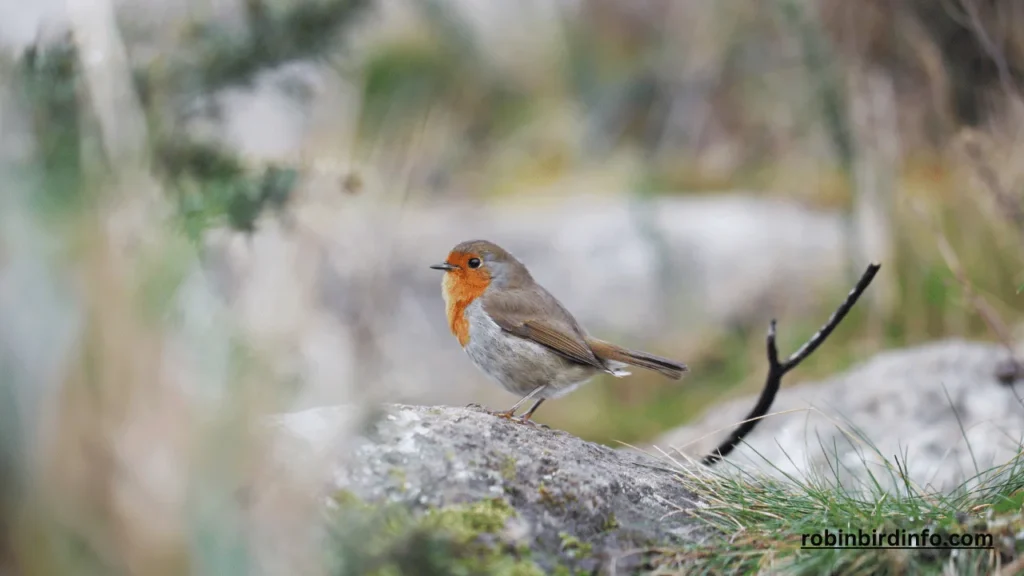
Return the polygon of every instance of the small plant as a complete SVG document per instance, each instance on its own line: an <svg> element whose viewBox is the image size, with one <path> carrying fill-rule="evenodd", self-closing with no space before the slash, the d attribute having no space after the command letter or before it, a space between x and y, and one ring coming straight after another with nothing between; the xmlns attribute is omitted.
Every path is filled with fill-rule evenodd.
<svg viewBox="0 0 1024 576"><path fill-rule="evenodd" d="M778 473L770 476L724 463L719 469L680 467L680 479L702 501L691 513L724 536L713 546L688 547L661 554L654 565L697 574L784 572L794 574L947 574L988 574L1021 557L1024 547L1024 456L1020 455L1004 465L982 471L948 493L924 492L906 476L906 454L884 460L887 477L876 475L864 459L865 480L856 486L841 482L838 469L833 469L834 476L817 475L801 478L787 474L762 456L767 469ZM939 548L906 549L888 548L842 549L826 546L808 550L808 539L814 535L836 534L841 530L850 533L920 534L924 532L944 539L953 534L992 535L992 548L943 549ZM865 438L854 430L846 433L851 440L863 444ZM864 451L882 458L869 444Z"/></svg>

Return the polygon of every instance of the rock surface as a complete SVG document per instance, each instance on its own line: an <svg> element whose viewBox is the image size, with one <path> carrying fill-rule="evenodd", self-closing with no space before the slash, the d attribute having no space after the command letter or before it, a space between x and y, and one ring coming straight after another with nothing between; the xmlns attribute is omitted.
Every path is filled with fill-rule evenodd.
<svg viewBox="0 0 1024 576"><path fill-rule="evenodd" d="M631 553L652 546L679 547L711 545L714 535L688 512L702 503L687 487L692 471L672 472L667 462L632 449L615 449L587 442L567 433L515 423L469 408L388 405L386 414L361 431L354 407L317 408L278 416L276 422L285 440L286 469L318 486L328 477L328 492L341 492L371 506L397 506L428 519L433 514L460 514L469 506L499 504L497 511L511 510L499 534L488 534L489 542L503 542L500 557L528 548L531 573L549 573L556 567L587 571L614 568L628 574L643 561ZM921 488L949 491L982 470L1003 464L1018 453L1024 433L1024 400L1017 400L1018 391L996 378L1009 354L999 346L954 340L882 353L854 369L823 382L788 387L780 392L772 411L787 413L767 418L719 470L729 470L729 464L754 467L775 476L816 474L838 479L848 488L862 488L869 470L884 487L892 489L898 480L892 458L897 454L911 481ZM707 453L749 410L755 399L743 397L714 410L698 423L667 434L656 443L662 446L684 446L693 457ZM331 473L309 473L301 458L330 467Z"/></svg>
<svg viewBox="0 0 1024 576"><path fill-rule="evenodd" d="M861 485L869 470L889 489L895 481L882 461L893 463L896 455L912 480L919 486L947 492L985 470L1006 463L1019 452L1024 436L1024 396L1019 379L1014 387L998 381L997 374L1009 355L1002 346L950 339L909 349L887 351L846 372L819 383L806 383L781 389L770 412L788 413L767 417L729 457L729 462L756 467L772 474L821 475L839 479L850 488ZM665 434L654 443L664 448L675 447L691 455L702 455L713 449L752 408L757 397L745 397L714 407L700 421Z"/></svg>
<svg viewBox="0 0 1024 576"><path fill-rule="evenodd" d="M534 560L546 570L572 561L577 569L592 570L615 561L621 573L629 573L630 563L638 560L622 554L638 547L700 541L706 537L705 529L681 510L692 506L694 499L675 475L663 468L666 464L652 457L593 444L563 432L514 423L470 408L391 406L387 415L350 446L351 459L336 466L334 486L370 503L400 503L421 512L496 498L506 501L516 513L505 529L508 536L529 546ZM329 435L330 423L346 421L346 409L320 408L281 416L277 422L286 432L317 452L319 442ZM577 551L566 550L566 540L583 542L589 552L581 559Z"/></svg>

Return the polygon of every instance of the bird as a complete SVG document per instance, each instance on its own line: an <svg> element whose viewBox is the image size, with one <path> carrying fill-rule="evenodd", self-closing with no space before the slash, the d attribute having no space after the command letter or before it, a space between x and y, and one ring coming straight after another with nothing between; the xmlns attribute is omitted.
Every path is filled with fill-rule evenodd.
<svg viewBox="0 0 1024 576"><path fill-rule="evenodd" d="M527 424L544 400L563 397L602 372L621 378L631 374L624 368L632 366L651 370L678 381L689 369L685 364L645 352L625 348L590 336L567 309L549 292L534 280L526 266L505 249L487 240L468 240L453 247L444 261L429 268L443 271L442 292L449 328L474 365L508 391L521 397L510 409L502 411L483 410L494 415ZM536 401L522 416L516 417L516 411L531 399Z"/></svg>

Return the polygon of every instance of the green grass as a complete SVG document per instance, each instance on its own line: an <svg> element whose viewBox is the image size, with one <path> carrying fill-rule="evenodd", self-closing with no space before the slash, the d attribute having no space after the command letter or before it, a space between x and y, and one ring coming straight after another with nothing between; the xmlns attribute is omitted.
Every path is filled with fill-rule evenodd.
<svg viewBox="0 0 1024 576"><path fill-rule="evenodd" d="M766 459L767 466L780 474L772 477L725 463L716 468L681 468L680 476L703 504L691 513L724 535L719 543L672 550L649 550L652 569L701 574L787 573L792 574L991 574L1018 558L1023 549L1024 460L1020 454L1007 464L980 472L949 493L928 492L913 484L904 473L907 454L885 459L884 473L874 473L865 458L861 484L850 486L841 469L801 479L787 474ZM866 532L920 534L925 530L944 538L954 534L991 534L993 549L877 549L843 550L834 548L802 549L804 535L825 534L826 529L830 534ZM865 450L882 457L870 444Z"/></svg>
<svg viewBox="0 0 1024 576"><path fill-rule="evenodd" d="M1000 466L980 471L948 493L929 492L914 484L906 474L908 453L885 458L858 430L844 425L850 440L862 448L861 462L804 478L788 474L762 456L767 471L753 471L726 461L713 469L665 456L665 460L695 497L693 502L678 502L680 513L691 514L719 536L681 547L657 547L628 551L643 558L643 574L824 574L841 575L906 574L1015 574L1024 547L1024 452ZM329 542L330 551L347 559L348 568L335 573L486 573L533 574L538 567L530 561L530 542L510 543L495 539L505 521L516 512L500 500L433 510L417 518L401 507L388 506L375 511L376 526L353 521L352 510L374 510L344 493L335 498L345 531L335 532ZM896 534L900 546L918 546L922 538L942 540L931 545L947 545L949 536L991 537L991 548L986 542L975 548L949 549L840 549L811 540L814 535ZM563 551L589 552L589 544L566 533L561 535Z"/></svg>

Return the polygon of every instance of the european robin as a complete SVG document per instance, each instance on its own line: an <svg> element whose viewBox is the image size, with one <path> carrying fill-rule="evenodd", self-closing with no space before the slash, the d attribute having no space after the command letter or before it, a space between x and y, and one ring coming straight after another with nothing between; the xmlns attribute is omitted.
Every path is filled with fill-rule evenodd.
<svg viewBox="0 0 1024 576"><path fill-rule="evenodd" d="M628 365L655 371L669 378L679 380L688 369L685 364L644 352L627 349L589 336L559 301L533 279L526 267L507 251L488 241L476 240L460 243L451 250L444 262L429 267L444 271L442 290L450 329L475 365L505 389L523 397L507 411L489 413L511 419L522 405L532 399L537 401L517 420L526 423L545 399L563 397L601 372L620 377L630 375L622 369Z"/></svg>

